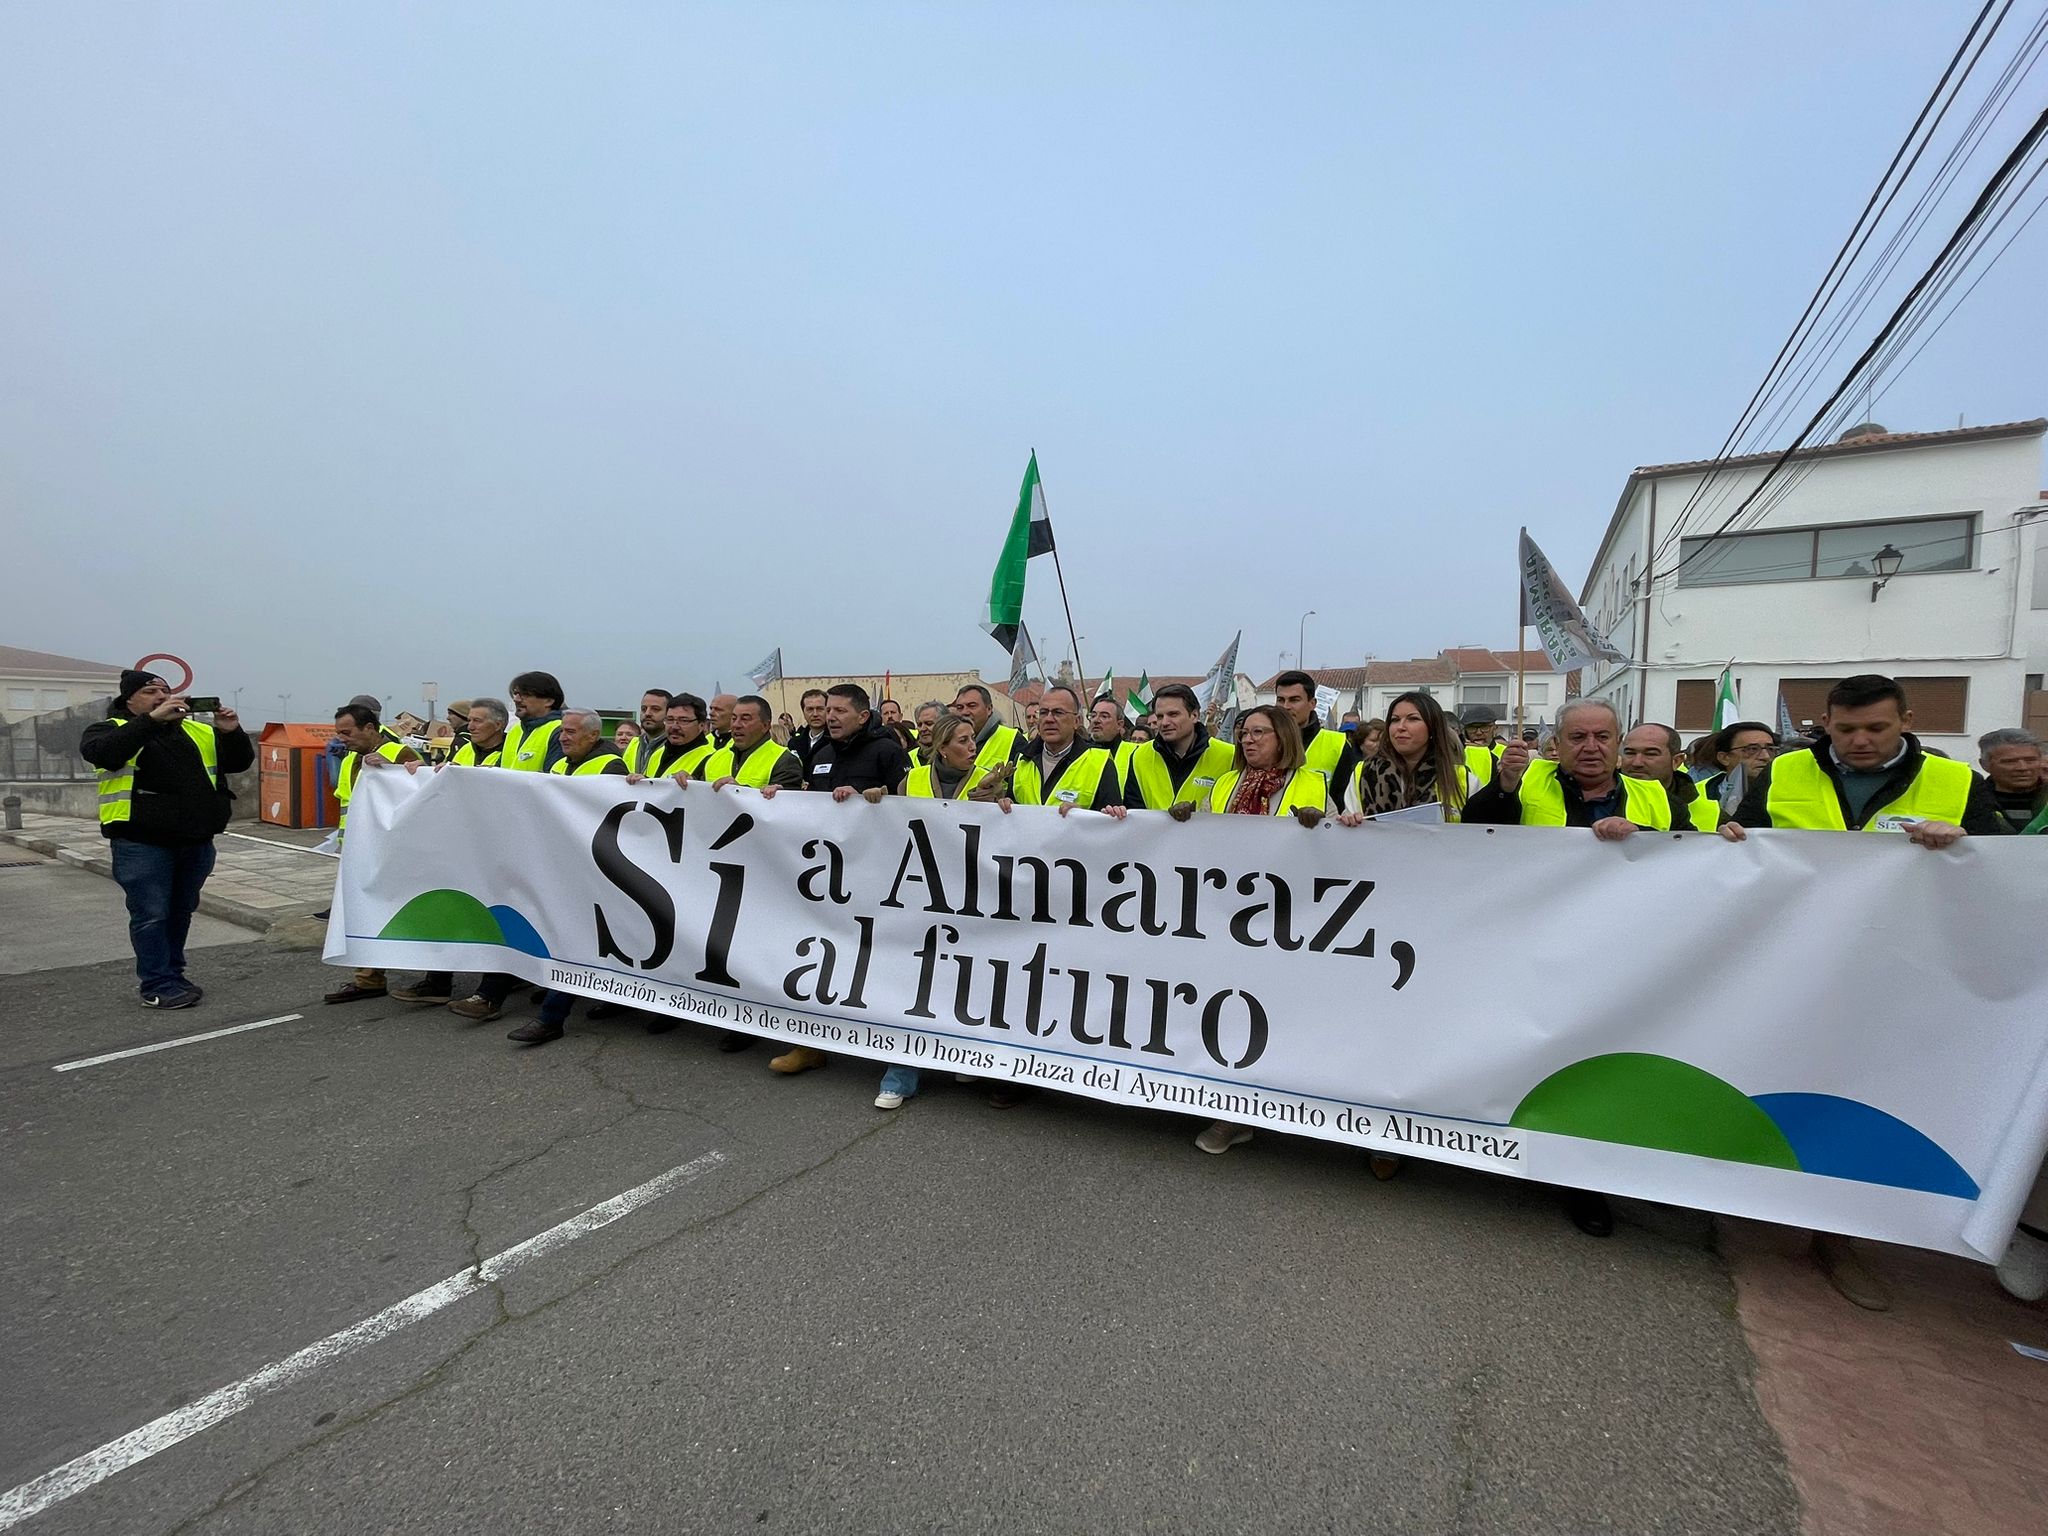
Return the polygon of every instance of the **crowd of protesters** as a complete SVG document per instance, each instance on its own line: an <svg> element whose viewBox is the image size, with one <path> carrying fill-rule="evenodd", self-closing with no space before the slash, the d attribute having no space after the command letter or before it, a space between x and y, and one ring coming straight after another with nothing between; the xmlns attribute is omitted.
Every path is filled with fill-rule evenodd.
<svg viewBox="0 0 2048 1536"><path fill-rule="evenodd" d="M444 727L408 740L384 722L374 697L360 694L334 713L342 828L362 771L440 764L564 775L618 775L636 783L663 777L757 792L970 800L1025 814L1244 815L1359 826L1398 812L1458 823L1582 829L1607 842L1653 830L1741 840L1762 828L1890 833L1937 851L1970 836L2042 835L2048 828L2048 776L2039 739L2013 727L1980 738L1981 773L1921 744L1906 693L1895 680L1869 673L1834 685L1817 729L1788 740L1765 722L1737 721L1685 747L1674 728L1650 722L1628 729L1604 700L1569 700L1546 732L1501 733L1493 711L1476 707L1454 722L1426 689L1400 693L1380 719L1324 723L1310 673L1282 673L1275 699L1211 725L1194 690L1164 685L1134 722L1115 701L1053 684L1026 708L1022 727L1001 720L991 690L977 683L904 711L851 681L802 695L800 720L777 715L763 696L647 689L634 720L608 734L597 710L572 706L555 676L536 670L511 679L508 702L484 696L451 704ZM189 1008L204 996L186 974L185 939L231 800L224 778L253 763L253 750L232 709L201 722L158 675L126 672L113 716L87 729L80 753L99 769L99 815L127 901L141 999L149 1008ZM524 982L488 973L466 992L445 972L394 986L381 970L360 969L324 999L333 1005L380 997L444 1005L472 1022L495 1020ZM1865 1308L1889 1305L1887 1289L1844 1238L1816 1234L1814 1257L1840 1293ZM510 1040L531 1047L561 1038L576 997L541 988L535 1016L510 1030ZM1572 1222L1592 1237L1612 1232L1612 1210L1597 1192L1559 1191ZM875 1106L897 1110L921 1087L917 1068L888 1067ZM1217 1121L1196 1136L1197 1147L1218 1154L1252 1139L1251 1127ZM826 1064L824 1052L797 1044L768 1062L774 1072L794 1075ZM2048 1233L2023 1223L2021 1241L2043 1240L2031 1257L2048 1292ZM1031 1089L998 1083L987 1090L997 1108L1021 1103ZM1374 1154L1374 1175L1396 1177L1403 1160ZM720 1048L746 1050L754 1037L730 1031ZM620 1003L594 1002L591 1016L628 1012ZM650 1017L651 1032L675 1028L673 1018Z"/></svg>

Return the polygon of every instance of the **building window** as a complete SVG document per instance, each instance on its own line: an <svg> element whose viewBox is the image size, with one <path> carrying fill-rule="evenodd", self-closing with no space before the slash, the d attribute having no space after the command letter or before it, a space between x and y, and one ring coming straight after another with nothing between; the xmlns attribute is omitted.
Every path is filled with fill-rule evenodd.
<svg viewBox="0 0 2048 1536"><path fill-rule="evenodd" d="M40 695L40 709L44 711L62 710L70 705L70 697L67 689L43 689Z"/></svg>
<svg viewBox="0 0 2048 1536"><path fill-rule="evenodd" d="M6 690L6 706L9 712L33 713L35 709L35 689L11 687Z"/></svg>
<svg viewBox="0 0 2048 1536"><path fill-rule="evenodd" d="M1465 685L1460 690L1460 701L1465 704L1486 704L1497 705L1503 702L1503 685Z"/></svg>
<svg viewBox="0 0 2048 1536"><path fill-rule="evenodd" d="M1966 733L1968 678L1957 676L1900 676L1896 679L1905 692L1914 719L1911 728L1915 734L1956 735ZM1782 678L1780 688L1790 715L1797 726L1819 722L1826 711L1826 694L1841 678Z"/></svg>
<svg viewBox="0 0 2048 1536"><path fill-rule="evenodd" d="M1974 561L1974 513L1960 516L1851 524L1682 539L1677 579L1681 587L1796 581L1830 578L1872 578L1874 556L1888 544L1901 555L1900 573L1970 570Z"/></svg>
<svg viewBox="0 0 2048 1536"><path fill-rule="evenodd" d="M1548 682L1526 683L1526 702L1531 705L1538 706L1548 706Z"/></svg>
<svg viewBox="0 0 2048 1536"><path fill-rule="evenodd" d="M1713 730L1713 710L1718 691L1718 676L1708 679L1679 680L1676 687L1673 728L1688 732Z"/></svg>

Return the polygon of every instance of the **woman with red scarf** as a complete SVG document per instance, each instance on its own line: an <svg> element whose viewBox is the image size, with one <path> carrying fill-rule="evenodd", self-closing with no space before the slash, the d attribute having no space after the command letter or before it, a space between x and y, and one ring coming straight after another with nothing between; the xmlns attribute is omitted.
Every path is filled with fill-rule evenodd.
<svg viewBox="0 0 2048 1536"><path fill-rule="evenodd" d="M1291 816L1306 826L1315 827L1329 808L1329 788L1322 773L1305 767L1300 733L1291 716L1277 706L1259 705L1241 714L1234 735L1235 752L1232 768L1220 775L1204 809L1212 813L1263 816ZM1196 1147L1216 1155L1251 1139L1254 1131L1248 1126L1218 1120L1197 1136ZM1176 820L1187 821L1198 809L1191 803L1179 802L1167 812Z"/></svg>

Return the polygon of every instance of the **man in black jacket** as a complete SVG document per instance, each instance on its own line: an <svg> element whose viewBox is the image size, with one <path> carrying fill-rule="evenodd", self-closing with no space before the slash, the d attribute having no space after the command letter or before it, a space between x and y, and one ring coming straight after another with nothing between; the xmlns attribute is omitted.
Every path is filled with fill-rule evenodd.
<svg viewBox="0 0 2048 1536"><path fill-rule="evenodd" d="M253 766L255 751L233 708L219 708L211 725L190 719L188 703L155 674L132 669L122 673L113 715L85 729L79 755L99 769L99 815L103 835L109 839L113 876L125 892L142 1004L153 1009L194 1006L204 993L185 976L185 944L202 887L215 862L213 838L226 827L233 807L225 776Z"/></svg>
<svg viewBox="0 0 2048 1536"><path fill-rule="evenodd" d="M898 735L871 712L869 696L859 684L840 683L827 690L826 723L828 738L812 757L810 787L829 790L837 801L859 794L876 803L899 788L907 777L910 763Z"/></svg>
<svg viewBox="0 0 2048 1536"><path fill-rule="evenodd" d="M812 760L811 788L829 790L836 802L859 796L876 803L897 790L908 776L910 763L899 738L871 712L869 694L858 684L840 683L827 690L825 719L828 738ZM793 1075L825 1064L829 1059L825 1052L798 1044L770 1061L772 1071Z"/></svg>

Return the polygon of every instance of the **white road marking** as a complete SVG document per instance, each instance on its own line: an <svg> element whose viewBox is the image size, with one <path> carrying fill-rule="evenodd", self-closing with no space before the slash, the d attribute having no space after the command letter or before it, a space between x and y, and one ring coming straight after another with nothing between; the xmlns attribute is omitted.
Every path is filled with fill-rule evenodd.
<svg viewBox="0 0 2048 1536"><path fill-rule="evenodd" d="M0 1530L4 1530L235 1415L264 1394L295 1383L324 1366L390 1336L586 1234L601 1229L727 1161L726 1154L715 1149L590 1208L468 1270L462 1271L338 1332L0 1495Z"/></svg>
<svg viewBox="0 0 2048 1536"><path fill-rule="evenodd" d="M338 855L314 846L295 844L273 839L231 832L222 835L274 848L338 859Z"/></svg>
<svg viewBox="0 0 2048 1536"><path fill-rule="evenodd" d="M161 1051L189 1044L223 1037L304 1018L299 1012L168 1040L55 1065L52 1071L65 1072Z"/></svg>

